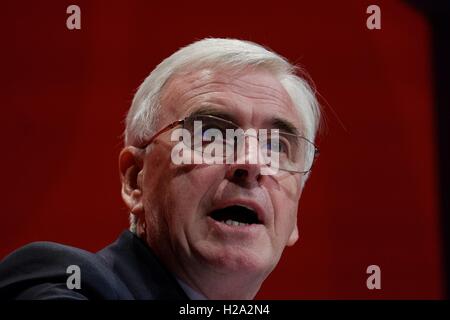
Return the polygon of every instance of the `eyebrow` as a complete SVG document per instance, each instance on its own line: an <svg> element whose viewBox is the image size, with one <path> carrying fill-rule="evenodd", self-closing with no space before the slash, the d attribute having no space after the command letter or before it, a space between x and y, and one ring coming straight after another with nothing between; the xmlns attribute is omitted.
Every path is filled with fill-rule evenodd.
<svg viewBox="0 0 450 320"><path fill-rule="evenodd" d="M284 132L295 135L300 135L300 133L296 126L291 123L290 121L277 117L275 117L271 122L272 127L279 129Z"/></svg>
<svg viewBox="0 0 450 320"><path fill-rule="evenodd" d="M189 116L206 115L210 115L218 117L238 124L237 119L230 113L210 105L206 105L192 112ZM268 122L272 128L280 129L280 131L295 135L300 135L300 133L296 126L289 121L285 119L279 117L275 117Z"/></svg>
<svg viewBox="0 0 450 320"><path fill-rule="evenodd" d="M232 122L236 122L236 120L231 113L224 111L212 106L208 105L207 106L203 106L189 114L189 117L193 116L204 115L210 115L224 119Z"/></svg>

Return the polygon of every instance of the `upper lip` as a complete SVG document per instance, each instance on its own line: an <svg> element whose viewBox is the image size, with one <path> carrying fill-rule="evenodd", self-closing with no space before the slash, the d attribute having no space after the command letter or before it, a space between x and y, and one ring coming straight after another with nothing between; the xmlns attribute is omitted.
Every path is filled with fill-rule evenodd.
<svg viewBox="0 0 450 320"><path fill-rule="evenodd" d="M266 214L262 207L255 201L251 199L245 198L231 198L233 199L229 199L221 201L216 205L213 208L209 213L208 215L217 210L223 209L227 207L234 206L242 206L247 208L250 209L256 213L259 223L264 224L265 224L266 218Z"/></svg>

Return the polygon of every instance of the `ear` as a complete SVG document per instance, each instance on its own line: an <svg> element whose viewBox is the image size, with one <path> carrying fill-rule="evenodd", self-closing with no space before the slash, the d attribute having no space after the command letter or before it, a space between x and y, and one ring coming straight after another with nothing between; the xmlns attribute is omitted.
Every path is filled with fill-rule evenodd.
<svg viewBox="0 0 450 320"><path fill-rule="evenodd" d="M122 183L121 194L124 201L130 211L140 219L144 213L142 199L142 187L143 165L143 158L144 154L143 150L132 146L128 146L121 150L119 157L119 169Z"/></svg>
<svg viewBox="0 0 450 320"><path fill-rule="evenodd" d="M296 223L294 228L292 232L289 237L287 244L287 246L293 246L297 241L299 237L299 233L297 223Z"/></svg>

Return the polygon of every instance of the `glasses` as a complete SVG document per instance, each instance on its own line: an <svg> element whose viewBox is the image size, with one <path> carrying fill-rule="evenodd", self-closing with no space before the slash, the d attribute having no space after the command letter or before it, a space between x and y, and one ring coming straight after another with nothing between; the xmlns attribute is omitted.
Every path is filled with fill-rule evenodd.
<svg viewBox="0 0 450 320"><path fill-rule="evenodd" d="M211 115L192 115L174 122L161 129L146 142L141 144L140 148L144 149L149 145L154 142L157 137L166 132L180 125L191 137L200 137L200 139L193 139L194 143L189 139L183 141L189 149L201 156L210 155L208 151L215 150L216 154L225 161L221 163L234 163L229 160L235 160L238 153L233 151L242 150L242 144L245 140L245 137L253 137L257 139L259 147L265 151L266 156L271 157L276 156L277 160L275 165L271 163L276 169L293 173L305 174L311 171L313 164L319 153L319 149L310 141L303 136L272 129L268 130L260 129L258 136L255 129L248 129L246 132L233 122Z"/></svg>

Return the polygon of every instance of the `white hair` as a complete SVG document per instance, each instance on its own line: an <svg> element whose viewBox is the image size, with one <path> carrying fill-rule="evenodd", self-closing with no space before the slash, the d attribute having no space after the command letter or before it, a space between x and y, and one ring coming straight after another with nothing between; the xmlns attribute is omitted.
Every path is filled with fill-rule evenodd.
<svg viewBox="0 0 450 320"><path fill-rule="evenodd" d="M253 42L234 39L206 38L182 48L161 62L150 74L140 86L134 97L132 104L126 118L125 141L126 146L131 145L138 146L154 134L157 127L158 115L161 108L160 99L164 86L170 78L182 71L193 70L226 68L239 70L248 67L260 67L272 73L280 82L289 95L298 111L304 127L304 134L310 141L314 141L320 122L320 108L316 98L315 91L305 78L305 73L281 56ZM137 221L134 214L130 214L130 230L135 233ZM295 74L302 72L303 78Z"/></svg>

